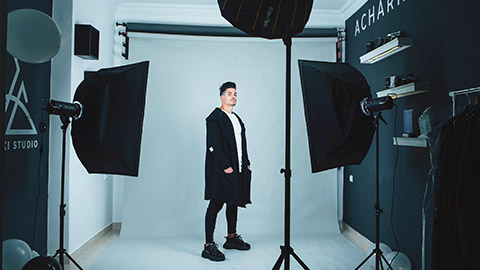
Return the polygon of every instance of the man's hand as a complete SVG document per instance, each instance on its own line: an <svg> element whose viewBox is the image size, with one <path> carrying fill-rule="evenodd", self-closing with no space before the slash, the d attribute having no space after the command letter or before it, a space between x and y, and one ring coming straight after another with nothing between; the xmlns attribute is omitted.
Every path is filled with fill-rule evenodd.
<svg viewBox="0 0 480 270"><path fill-rule="evenodd" d="M231 167L228 168L223 171L228 174L232 173L233 172L233 168Z"/></svg>

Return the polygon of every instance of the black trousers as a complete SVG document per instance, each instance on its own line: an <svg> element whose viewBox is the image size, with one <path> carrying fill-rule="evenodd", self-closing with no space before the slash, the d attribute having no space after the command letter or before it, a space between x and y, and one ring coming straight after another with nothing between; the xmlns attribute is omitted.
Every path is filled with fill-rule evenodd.
<svg viewBox="0 0 480 270"><path fill-rule="evenodd" d="M205 221L205 229L206 243L210 243L214 242L214 233L216 222L218 212L222 209L224 203L215 199L211 199L208 207L206 212ZM236 233L238 210L237 206L231 206L227 205L226 214L228 233L232 234Z"/></svg>

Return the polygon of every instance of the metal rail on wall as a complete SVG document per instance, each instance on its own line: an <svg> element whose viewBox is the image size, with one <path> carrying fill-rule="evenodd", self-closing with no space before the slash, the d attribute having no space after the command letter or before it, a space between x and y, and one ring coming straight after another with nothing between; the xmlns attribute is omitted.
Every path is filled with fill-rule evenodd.
<svg viewBox="0 0 480 270"><path fill-rule="evenodd" d="M124 52L122 52L122 55L127 61L129 56L129 33L132 32L139 33L162 34L178 35L201 36L233 37L252 37L237 28L226 26L211 26L189 25L180 25L166 24L148 23L116 22L116 27L121 27L125 28L117 33L126 39L121 43L124 48ZM302 32L294 36L294 38L337 38L339 30L336 28L305 28Z"/></svg>
<svg viewBox="0 0 480 270"><path fill-rule="evenodd" d="M461 95L467 95L472 93L476 93L480 92L480 87L476 87L472 88L466 89L461 90L451 91L450 90L449 95L452 99L452 112L453 116L455 116L456 110L456 96ZM478 97L477 98L478 100Z"/></svg>

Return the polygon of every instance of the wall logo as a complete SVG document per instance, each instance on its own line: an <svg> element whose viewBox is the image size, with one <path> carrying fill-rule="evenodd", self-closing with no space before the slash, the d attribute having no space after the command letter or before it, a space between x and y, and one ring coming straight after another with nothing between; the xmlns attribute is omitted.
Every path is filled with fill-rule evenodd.
<svg viewBox="0 0 480 270"><path fill-rule="evenodd" d="M38 134L37 130L30 114L25 104L29 103L24 81L20 82L18 87L17 84L20 73L20 67L18 59L14 58L15 72L9 91L6 95L5 100L5 114L12 107L10 116L6 115L6 120L8 119L7 125L5 131L5 136L37 135ZM4 145L4 150L14 150L33 149L39 146L38 140L23 140L5 140ZM20 128L14 128L14 122L22 119L25 124Z"/></svg>
<svg viewBox="0 0 480 270"><path fill-rule="evenodd" d="M22 96L25 103L28 103L28 98L25 86L23 80L21 83L16 95L13 93L16 87L17 82L20 72L20 67L18 61L18 59L14 58L15 67L16 69L15 74L10 87L9 92L6 96L5 105L5 111L6 113L11 103L13 106L13 108L10 115L5 133L5 135L36 135L38 134L32 119L28 110L25 105L22 101ZM12 126L14 119L16 119L17 113L23 113L23 116L27 118L30 127L25 129L13 129ZM17 109L20 108L21 112Z"/></svg>
<svg viewBox="0 0 480 270"><path fill-rule="evenodd" d="M405 0L378 0L378 6L374 5L368 9L368 16L366 11L362 13L360 19L356 19L355 26L355 30L354 35L355 37L363 31L364 31L370 26L374 24L374 23L394 10L395 8L400 6L402 2L405 2Z"/></svg>

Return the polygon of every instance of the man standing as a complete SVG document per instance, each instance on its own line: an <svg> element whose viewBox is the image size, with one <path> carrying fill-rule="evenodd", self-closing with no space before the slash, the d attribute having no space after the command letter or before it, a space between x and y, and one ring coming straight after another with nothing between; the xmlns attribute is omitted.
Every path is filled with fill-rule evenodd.
<svg viewBox="0 0 480 270"><path fill-rule="evenodd" d="M227 249L250 250L250 245L242 240L241 236L236 233L238 207L244 207L250 203L250 189L251 179L250 162L248 158L245 127L239 116L232 111L237 102L236 84L232 82L225 82L220 88L220 97L222 104L221 108L217 108L206 118L207 132L207 145L205 171L205 200L211 200L206 212L205 223L206 242L201 256L214 261L224 261L225 257L213 239L217 215L222 208L224 203L227 205L226 213L228 232L223 248Z"/></svg>

